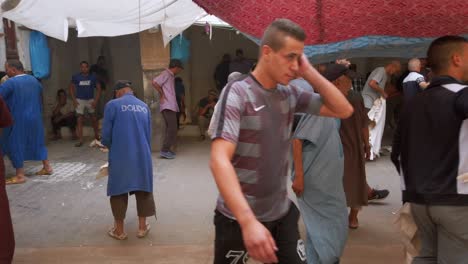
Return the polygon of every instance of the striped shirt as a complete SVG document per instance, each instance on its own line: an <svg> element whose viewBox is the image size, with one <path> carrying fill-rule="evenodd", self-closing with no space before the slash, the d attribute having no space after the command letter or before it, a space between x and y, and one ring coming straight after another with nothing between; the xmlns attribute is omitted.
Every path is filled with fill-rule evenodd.
<svg viewBox="0 0 468 264"><path fill-rule="evenodd" d="M298 112L304 112L312 114L318 114L322 103L321 97L315 93L304 91L294 86L283 86L279 85L274 89L266 89L251 75L247 75L228 84L220 96L220 100L216 106L209 129L212 140L220 138L236 144L236 149L232 161L234 167L244 195L246 199L259 221L266 222L277 220L286 214L291 204L287 196L288 153L290 145L291 128L294 118L293 113ZM223 198L218 196L217 209L227 217L234 219L233 215L224 202Z"/></svg>

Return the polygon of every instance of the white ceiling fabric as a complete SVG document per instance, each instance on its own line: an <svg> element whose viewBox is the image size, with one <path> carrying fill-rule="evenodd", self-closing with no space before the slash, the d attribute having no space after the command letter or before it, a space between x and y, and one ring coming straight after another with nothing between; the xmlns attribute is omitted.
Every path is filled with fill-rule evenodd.
<svg viewBox="0 0 468 264"><path fill-rule="evenodd" d="M13 9L1 14L6 18L60 40L67 41L68 37L68 30L70 26L76 26L78 37L105 36L113 36L124 35L139 32L160 25L163 34L164 44L169 43L171 39L200 19L208 14L191 0L71 0L23 0Z"/></svg>

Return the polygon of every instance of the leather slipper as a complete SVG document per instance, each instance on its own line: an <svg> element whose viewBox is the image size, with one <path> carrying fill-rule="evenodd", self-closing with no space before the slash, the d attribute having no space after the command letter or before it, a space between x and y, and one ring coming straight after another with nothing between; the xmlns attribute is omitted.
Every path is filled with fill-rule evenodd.
<svg viewBox="0 0 468 264"><path fill-rule="evenodd" d="M52 175L53 173L53 171L48 171L44 168L41 169L41 170L35 173L35 175L40 176L48 175Z"/></svg>
<svg viewBox="0 0 468 264"><path fill-rule="evenodd" d="M146 224L146 230L142 231L144 230L138 230L137 237L140 238L144 238L149 232L151 228L152 227L148 224Z"/></svg>
<svg viewBox="0 0 468 264"><path fill-rule="evenodd" d="M115 227L111 227L108 231L108 235L113 238L117 240L126 240L127 238L127 234L125 233L123 233L119 235L118 236L115 232Z"/></svg>
<svg viewBox="0 0 468 264"><path fill-rule="evenodd" d="M18 184L22 184L26 182L26 178L25 180L24 178L20 180L18 177L15 176L7 179L6 178L5 184L8 185Z"/></svg>

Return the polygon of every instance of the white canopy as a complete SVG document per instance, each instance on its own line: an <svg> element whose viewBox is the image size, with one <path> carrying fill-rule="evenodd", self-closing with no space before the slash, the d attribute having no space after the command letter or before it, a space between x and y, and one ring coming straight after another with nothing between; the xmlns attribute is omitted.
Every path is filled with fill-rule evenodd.
<svg viewBox="0 0 468 264"><path fill-rule="evenodd" d="M202 26L208 23L214 27L231 28L232 28L232 26L226 22L217 17L213 15L208 15L198 20L193 24L197 25Z"/></svg>
<svg viewBox="0 0 468 264"><path fill-rule="evenodd" d="M6 18L60 40L67 41L69 26L76 26L78 37L105 36L113 36L124 35L139 32L160 25L165 45L174 37L198 20L207 15L205 11L190 0L65 0L21 0L16 7L1 14ZM5 0L14 2L18 0Z"/></svg>

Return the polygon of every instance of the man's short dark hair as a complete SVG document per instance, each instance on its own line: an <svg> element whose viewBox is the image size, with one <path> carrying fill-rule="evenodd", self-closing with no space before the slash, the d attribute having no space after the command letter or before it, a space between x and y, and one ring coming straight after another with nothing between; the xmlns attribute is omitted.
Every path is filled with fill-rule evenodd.
<svg viewBox="0 0 468 264"><path fill-rule="evenodd" d="M59 89L57 92L57 97L58 97L62 94L64 94L66 97L66 91L63 89Z"/></svg>
<svg viewBox="0 0 468 264"><path fill-rule="evenodd" d="M229 53L227 53L223 54L223 58L222 56L223 61L230 61L231 59L231 57Z"/></svg>
<svg viewBox="0 0 468 264"><path fill-rule="evenodd" d="M297 24L288 19L278 19L271 23L265 31L261 41L261 46L267 45L267 46L271 47L274 51L278 51L280 49L284 46L284 39L287 35L299 41L304 42L306 38L306 35L303 29Z"/></svg>
<svg viewBox="0 0 468 264"><path fill-rule="evenodd" d="M6 60L8 61L6 62L8 65L8 66L16 69L20 71L24 71L24 67L22 63L21 62L21 61L13 59L10 60Z"/></svg>
<svg viewBox="0 0 468 264"><path fill-rule="evenodd" d="M80 66L83 64L87 64L85 65L89 66L89 63L86 61L82 61L80 62Z"/></svg>
<svg viewBox="0 0 468 264"><path fill-rule="evenodd" d="M171 59L169 65L169 69L175 68L179 68L183 69L183 65L181 61L178 59Z"/></svg>
<svg viewBox="0 0 468 264"><path fill-rule="evenodd" d="M427 57L428 65L432 70L433 72L437 74L445 70L449 67L451 58L454 52L463 52L463 44L468 44L468 39L460 36L448 35L449 36L444 36L437 39L432 42L428 50Z"/></svg>

